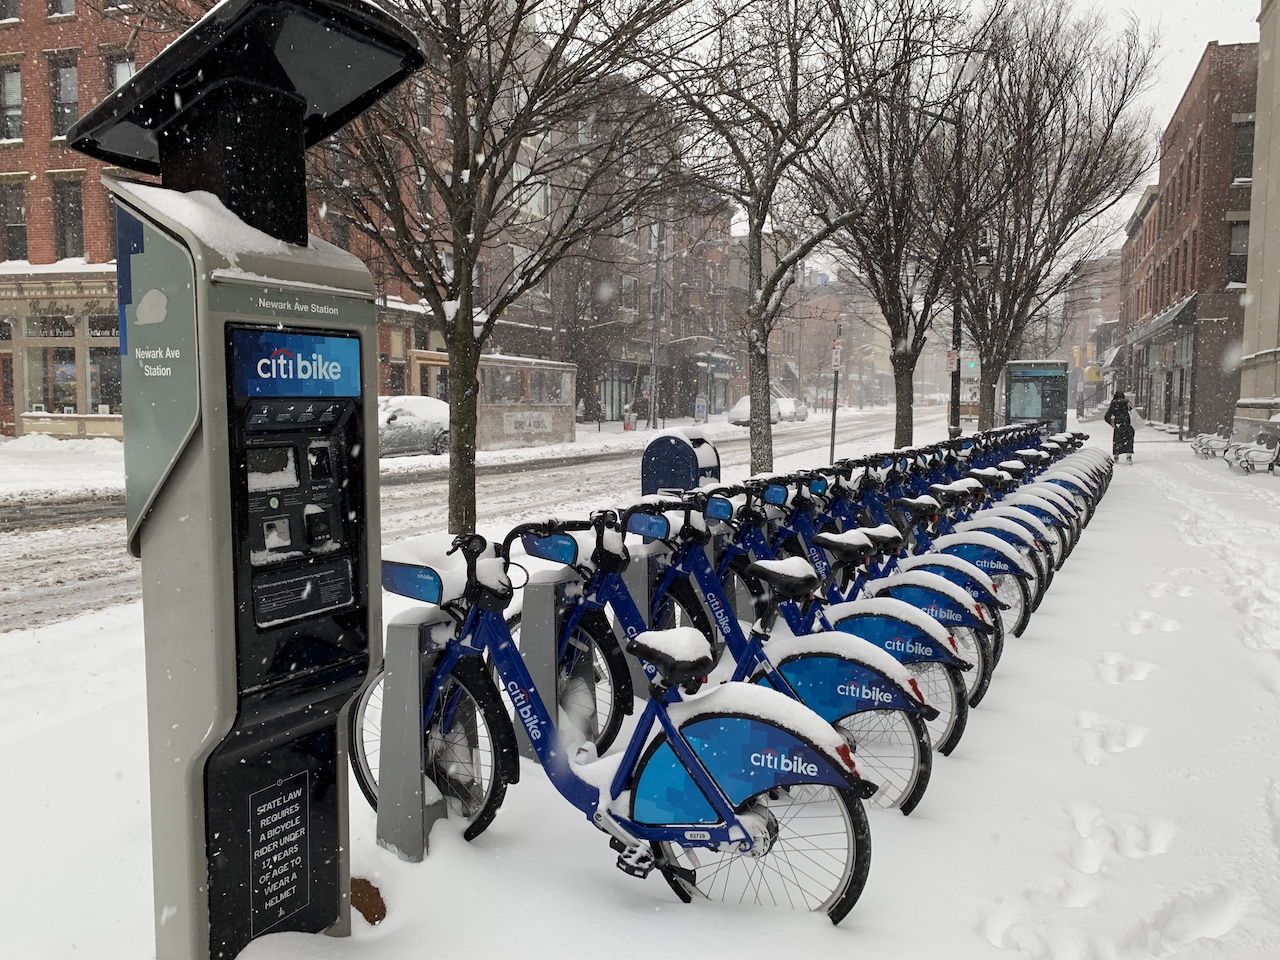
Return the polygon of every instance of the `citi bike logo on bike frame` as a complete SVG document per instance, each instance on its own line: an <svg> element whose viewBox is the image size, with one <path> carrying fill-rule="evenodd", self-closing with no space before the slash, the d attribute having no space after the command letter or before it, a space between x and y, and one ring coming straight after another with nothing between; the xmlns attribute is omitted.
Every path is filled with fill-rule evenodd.
<svg viewBox="0 0 1280 960"><path fill-rule="evenodd" d="M836 691L839 695L856 699L869 700L874 703L888 703L894 700L893 695L886 692L878 686L855 682L837 686Z"/></svg>
<svg viewBox="0 0 1280 960"><path fill-rule="evenodd" d="M922 643L916 640L905 640L899 636L884 641L883 646L887 651L904 653L925 656L934 656L934 650L931 645Z"/></svg>
<svg viewBox="0 0 1280 960"><path fill-rule="evenodd" d="M962 623L964 619L963 615L958 611L935 604L932 604L923 608L923 612L929 615L932 619L949 621L956 623Z"/></svg>
<svg viewBox="0 0 1280 960"><path fill-rule="evenodd" d="M514 681L509 681L506 685L506 692L527 731L531 741L540 740L542 736L541 723L531 704L528 692L522 688Z"/></svg>
<svg viewBox="0 0 1280 960"><path fill-rule="evenodd" d="M765 748L763 751L752 753L749 758L750 763L754 766L770 770L775 770L786 773L796 773L802 776L816 777L819 771L817 765L799 756L790 757L771 748Z"/></svg>
<svg viewBox="0 0 1280 960"><path fill-rule="evenodd" d="M708 606L722 634L726 636L730 635L730 631L731 627L728 613L719 598L714 592L709 592L705 598Z"/></svg>

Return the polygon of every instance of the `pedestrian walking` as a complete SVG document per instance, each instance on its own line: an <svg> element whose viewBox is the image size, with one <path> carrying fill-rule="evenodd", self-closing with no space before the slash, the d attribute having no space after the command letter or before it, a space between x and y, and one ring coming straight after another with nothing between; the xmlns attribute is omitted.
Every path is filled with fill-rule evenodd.
<svg viewBox="0 0 1280 960"><path fill-rule="evenodd" d="M1132 420L1132 407L1122 391L1117 391L1104 416L1104 421L1113 427L1113 456L1118 457L1122 454L1126 455L1128 464L1132 464L1135 432Z"/></svg>

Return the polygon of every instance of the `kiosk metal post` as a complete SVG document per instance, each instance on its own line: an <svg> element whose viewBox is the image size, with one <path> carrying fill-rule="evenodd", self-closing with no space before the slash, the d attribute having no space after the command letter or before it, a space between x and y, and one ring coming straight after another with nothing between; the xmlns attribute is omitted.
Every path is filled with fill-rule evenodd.
<svg viewBox="0 0 1280 960"><path fill-rule="evenodd" d="M76 149L130 170L161 175L164 188L104 178L116 201L129 550L142 559L157 955L162 960L233 958L252 938L278 931L346 933L349 921L344 710L366 679L381 645L374 287L368 271L354 256L307 235L303 151L351 120L424 62L416 39L380 9L353 0L227 0L76 124L67 139Z"/></svg>

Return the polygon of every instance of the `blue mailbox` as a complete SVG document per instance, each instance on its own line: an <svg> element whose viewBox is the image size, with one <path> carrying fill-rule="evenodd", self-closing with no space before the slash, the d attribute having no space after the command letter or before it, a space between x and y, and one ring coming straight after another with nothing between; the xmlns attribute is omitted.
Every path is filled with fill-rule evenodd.
<svg viewBox="0 0 1280 960"><path fill-rule="evenodd" d="M666 491L683 491L695 489L707 481L720 481L720 458L715 445L708 440L699 428L685 427L663 431L648 444L643 455L641 469L642 495L646 496Z"/></svg>

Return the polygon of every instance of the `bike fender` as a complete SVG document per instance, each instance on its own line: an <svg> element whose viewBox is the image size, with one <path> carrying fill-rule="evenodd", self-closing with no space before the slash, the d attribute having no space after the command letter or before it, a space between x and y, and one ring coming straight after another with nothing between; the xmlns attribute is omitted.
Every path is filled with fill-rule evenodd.
<svg viewBox="0 0 1280 960"><path fill-rule="evenodd" d="M966 592L945 581L947 587L963 595L963 600L958 601L951 594L930 588L901 582L895 579L872 585L871 595L875 597L891 597L909 603L946 627L966 627L988 633L991 628L981 616L977 615L974 601ZM917 572L917 577L930 575Z"/></svg>
<svg viewBox="0 0 1280 960"><path fill-rule="evenodd" d="M1001 574L1011 574L1029 579L1033 574L1028 562L1012 546L990 534L978 531L970 531L963 533L949 534L935 540L933 544L934 552L958 556L969 561L990 575Z"/></svg>
<svg viewBox="0 0 1280 960"><path fill-rule="evenodd" d="M953 555L934 553L926 553L905 558L898 561L898 569L902 571L920 570L938 575L960 586L978 601L1004 610L1008 606L998 599L996 586L989 576L970 562Z"/></svg>
<svg viewBox="0 0 1280 960"><path fill-rule="evenodd" d="M1007 519L1026 528L1046 543L1052 541L1053 535L1048 526L1032 513L1024 508L1015 506L1002 506L983 511L974 518L993 517Z"/></svg>
<svg viewBox="0 0 1280 960"><path fill-rule="evenodd" d="M943 626L913 605L892 597L874 597L830 605L824 613L837 630L855 635L883 649L901 663L934 661L952 664L964 669L972 666L959 657L953 640Z"/></svg>
<svg viewBox="0 0 1280 960"><path fill-rule="evenodd" d="M1036 549L1036 536L1030 529L1008 518L985 515L978 515L973 519L954 524L955 531L961 533L970 531L987 532L1006 542L1016 546L1021 545L1031 550Z"/></svg>
<svg viewBox="0 0 1280 960"><path fill-rule="evenodd" d="M767 651L771 660L804 704L830 723L864 710L899 710L921 714L931 720L937 711L928 704L913 675L895 658L880 647L852 634L841 631L826 631L797 637L779 637L770 641ZM769 683L763 669L752 678L754 682Z"/></svg>
<svg viewBox="0 0 1280 960"><path fill-rule="evenodd" d="M731 683L720 686L701 697L669 706L670 716L698 758L735 808L752 796L773 788L817 782L854 791L861 799L869 798L879 787L859 777L854 756L845 740L824 720L800 702L766 687L748 683ZM631 818L638 823L650 825L720 822L711 804L677 756L665 736L659 736L647 751L633 781Z"/></svg>

